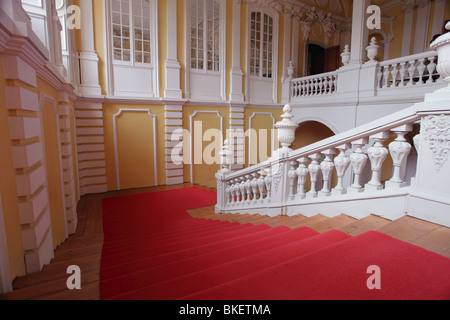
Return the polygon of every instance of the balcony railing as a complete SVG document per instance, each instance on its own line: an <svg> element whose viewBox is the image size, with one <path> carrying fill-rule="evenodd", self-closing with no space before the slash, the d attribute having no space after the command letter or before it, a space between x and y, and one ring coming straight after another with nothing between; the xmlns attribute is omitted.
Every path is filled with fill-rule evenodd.
<svg viewBox="0 0 450 320"><path fill-rule="evenodd" d="M316 102L331 101L337 103L341 100L347 103L349 94L357 88L365 93L358 98L370 98L387 95L393 99L408 99L410 102L413 95L417 101L425 94L433 91L445 85L443 80L437 71L438 58L436 50L422 53L380 62L371 60L359 66L347 64L335 71L316 75L298 78L291 78L283 83L283 103L290 103L295 105L304 103L310 105ZM318 97L326 98L324 100L316 99Z"/></svg>
<svg viewBox="0 0 450 320"><path fill-rule="evenodd" d="M371 61L368 66L376 77L374 88L382 90L399 90L403 87L417 87L431 85L439 79L435 72L437 63L437 70L448 85L426 95L424 100L402 110L297 150L288 149L295 138L295 130L298 125L293 120L292 109L288 103L284 108L282 118L276 125L281 146L269 160L233 173L224 157L224 167L216 174L217 184L217 198L216 213L238 213L274 215L292 215L301 214L307 216L320 214L330 217L345 213L358 219L373 214L393 220L406 214L450 227L450 109L450 32L433 42L441 61L437 61L436 51L378 63ZM296 84L295 97L330 94L330 74L289 81ZM333 94L338 95L340 90L339 83L344 68L339 70ZM227 154L225 147L223 154ZM447 26L450 31L450 22Z"/></svg>

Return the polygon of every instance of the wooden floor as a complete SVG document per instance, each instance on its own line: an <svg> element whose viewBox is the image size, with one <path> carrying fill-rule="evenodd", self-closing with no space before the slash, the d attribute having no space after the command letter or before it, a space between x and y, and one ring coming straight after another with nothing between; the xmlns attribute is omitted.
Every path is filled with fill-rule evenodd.
<svg viewBox="0 0 450 320"><path fill-rule="evenodd" d="M76 234L69 237L66 242L55 250L55 256L51 263L38 273L17 278L13 283L14 291L0 297L3 300L22 300L26 299L41 300L60 300L64 299L99 300L99 279L100 261L103 242L102 209L102 202L103 198L174 189L193 186L190 184L173 186L163 186L110 192L101 194L87 195L82 197L77 208L79 222ZM293 229L303 226L307 226L319 232L325 232L331 230L339 230L353 236L363 233L369 230L375 230L450 258L450 229L414 218L406 216L395 221L391 221L375 216L370 216L360 220L356 220L346 215L342 215L332 218L319 215L309 218L300 215L293 217L269 217L257 215L214 214L213 206L189 211L190 216L231 221L236 221L241 223L266 224L274 227L283 225ZM81 270L81 290L68 290L66 284L67 278L71 275L65 274L69 265L78 265Z"/></svg>

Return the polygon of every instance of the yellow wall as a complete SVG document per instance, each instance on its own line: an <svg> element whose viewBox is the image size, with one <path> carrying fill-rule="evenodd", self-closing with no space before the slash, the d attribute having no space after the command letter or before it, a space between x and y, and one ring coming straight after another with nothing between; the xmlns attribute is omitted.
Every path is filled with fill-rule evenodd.
<svg viewBox="0 0 450 320"><path fill-rule="evenodd" d="M117 117L117 134L120 182L120 188L126 188L150 186L155 185L153 170L154 166L153 149L153 118L146 111L140 112L123 111L121 115ZM116 172L114 138L114 115L118 113L121 108L126 109L135 109L150 110L152 114L156 116L157 144L157 151L158 185L165 185L165 148L164 107L159 105L144 106L140 105L108 104L103 105L106 168L107 185L109 190L116 190Z"/></svg>
<svg viewBox="0 0 450 320"><path fill-rule="evenodd" d="M0 56L0 155L0 192L3 209L4 221L5 226L11 275L12 279L25 274L24 256L18 208L15 175L13 164L10 135L9 131L8 114L4 92L5 92L5 82L3 74L3 65L1 61L2 56Z"/></svg>
<svg viewBox="0 0 450 320"><path fill-rule="evenodd" d="M192 154L193 164L193 183L210 187L216 187L216 181L214 175L220 168L219 162L210 164L206 164L203 158L203 154L214 155L216 154L210 149L216 147L223 145L223 141L217 141L218 137L212 137L210 141L203 141L204 133L210 129L216 129L220 131L221 122L220 118L216 113L210 114L201 113L201 111L207 111L218 112L223 120L223 129L222 133L224 138L229 125L229 108L221 107L187 106L183 107L183 128L190 131L190 118L196 111L200 111L192 119L192 129L191 136L184 137L183 143L185 164L184 165L184 180L192 182L190 177L191 163L191 151L190 144L192 139L193 143L193 149ZM194 129L196 120L201 124L196 132ZM202 143L194 143L200 135ZM200 164L195 164L196 161Z"/></svg>
<svg viewBox="0 0 450 320"><path fill-rule="evenodd" d="M245 119L244 129L247 134L245 140L245 165L247 167L250 159L252 165L266 160L271 155L272 147L272 135L274 135L274 140L275 149L278 148L276 137L276 131L272 130L274 129L273 118L275 118L275 123L281 120L282 109L246 108L244 113ZM251 149L252 155L249 160L249 148L250 135L254 135L250 139L252 144ZM251 129L250 126L250 118L252 118ZM256 152L257 158L254 157ZM254 132L256 132L256 137L254 133Z"/></svg>
<svg viewBox="0 0 450 320"><path fill-rule="evenodd" d="M42 112L43 135L45 151L45 159L47 178L47 187L49 198L49 206L54 248L55 248L66 239L64 207L63 202L61 171L58 141L58 135L59 135L57 123L59 121L59 117L55 113L54 105L48 102L45 102L41 112Z"/></svg>

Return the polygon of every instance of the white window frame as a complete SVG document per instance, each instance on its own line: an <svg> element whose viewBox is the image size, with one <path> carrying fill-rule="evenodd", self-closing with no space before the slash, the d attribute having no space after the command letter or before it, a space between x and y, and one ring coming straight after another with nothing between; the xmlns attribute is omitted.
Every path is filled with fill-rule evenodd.
<svg viewBox="0 0 450 320"><path fill-rule="evenodd" d="M246 50L246 72L248 76L246 78L246 95L251 101L253 97L249 97L249 88L251 80L257 80L267 82L273 82L272 91L272 103L277 103L278 97L278 43L279 21L279 13L274 9L261 6L254 4L249 3L247 9L247 15L246 19L247 23ZM262 68L260 65L260 75L250 75L250 62L251 56L250 52L251 48L251 43L250 39L251 35L251 16L252 12L259 12L263 15L266 14L270 16L273 20L272 51L272 78L262 77Z"/></svg>
<svg viewBox="0 0 450 320"><path fill-rule="evenodd" d="M150 49L151 63L132 63L134 60L134 50L132 51L134 47L134 40L130 44L130 62L124 61L114 60L112 13L112 5L111 0L103 0L104 16L105 18L104 25L106 32L105 42L106 54L106 65L107 93L111 96L115 95L114 74L114 66L119 66L142 69L147 69L152 73L148 75L152 78L153 87L152 90L152 97L157 98L160 96L159 89L159 64L158 25L158 0L150 0ZM130 25L130 32L134 32L131 23ZM145 92L143 96L147 96Z"/></svg>
<svg viewBox="0 0 450 320"><path fill-rule="evenodd" d="M191 1L185 1L185 64L186 68L185 81L186 98L190 98L190 89L191 73L215 76L220 77L220 100L222 101L226 100L226 57L225 53L226 47L226 1L218 1L220 6L219 19L219 70L217 71L207 69L207 56L206 21L206 2L211 0L204 0L203 15L205 23L204 25L203 52L203 69L197 69L191 68Z"/></svg>
<svg viewBox="0 0 450 320"><path fill-rule="evenodd" d="M130 35L130 61L118 60L114 59L113 26L112 15L112 5L111 0L109 0L110 3L108 13L108 17L110 22L108 26L110 34L109 35L111 46L111 55L113 64L130 66L137 67L154 67L154 54L153 54L155 46L154 43L155 26L153 22L154 18L154 12L153 4L154 0L149 0L150 28L150 57L151 61L150 63L138 62L135 61L135 53L134 18L134 5L133 0L129 0L129 13L130 19L129 23Z"/></svg>

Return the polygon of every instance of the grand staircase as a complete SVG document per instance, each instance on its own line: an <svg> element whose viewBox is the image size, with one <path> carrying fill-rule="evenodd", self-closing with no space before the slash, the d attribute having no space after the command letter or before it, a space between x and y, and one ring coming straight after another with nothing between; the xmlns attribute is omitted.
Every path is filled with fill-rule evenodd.
<svg viewBox="0 0 450 320"><path fill-rule="evenodd" d="M269 217L261 215L215 214L212 206L187 211L190 215L178 215L176 219L165 219L161 222L158 216L142 220L135 232L129 236L124 220L119 223L122 234L111 233L103 248L101 276L101 298L109 300L209 300L285 300L308 299L445 299L450 297L450 259L398 240L377 231L366 231L377 228L381 230L393 222L373 216L359 220L343 215L330 218L320 215L308 218L300 215L292 217ZM372 290L367 287L367 267L378 264L383 271L383 280L387 290ZM116 222L106 222L107 228L115 227ZM212 192L201 190L207 198ZM405 265L415 267L405 271ZM149 230L149 225L154 225L155 230ZM192 189L186 189L179 197ZM419 290L410 290L414 287L422 288ZM110 209L118 206L110 204Z"/></svg>

